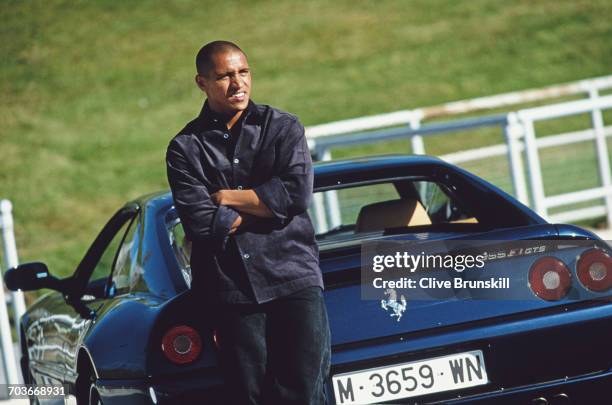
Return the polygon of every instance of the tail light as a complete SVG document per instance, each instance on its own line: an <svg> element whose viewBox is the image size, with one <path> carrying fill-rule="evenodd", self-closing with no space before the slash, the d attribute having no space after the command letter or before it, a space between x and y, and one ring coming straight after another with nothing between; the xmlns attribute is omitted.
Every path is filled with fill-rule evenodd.
<svg viewBox="0 0 612 405"><path fill-rule="evenodd" d="M591 249L582 253L577 262L577 276L581 283L589 290L597 292L602 292L608 290L612 287L612 258L606 253L599 249Z"/></svg>
<svg viewBox="0 0 612 405"><path fill-rule="evenodd" d="M544 257L537 260L532 266L529 275L529 283L530 287L536 296L548 301L559 300L566 296L571 286L571 273L565 264L561 261L553 257Z"/></svg>
<svg viewBox="0 0 612 405"><path fill-rule="evenodd" d="M184 364L192 362L197 358L201 351L202 346L200 337L196 330L191 327L185 325L182 325L171 328L163 337L162 342L162 350L166 357L172 362L176 364Z"/></svg>

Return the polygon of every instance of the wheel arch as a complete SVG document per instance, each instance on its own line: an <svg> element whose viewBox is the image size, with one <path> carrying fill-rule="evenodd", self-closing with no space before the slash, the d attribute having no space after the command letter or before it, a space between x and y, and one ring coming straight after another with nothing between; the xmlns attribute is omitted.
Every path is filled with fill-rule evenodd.
<svg viewBox="0 0 612 405"><path fill-rule="evenodd" d="M74 392L77 398L78 403L82 402L84 398L88 398L89 392L89 388L91 381L99 377L96 367L89 351L85 346L81 346L78 351L76 366L77 377L75 383Z"/></svg>

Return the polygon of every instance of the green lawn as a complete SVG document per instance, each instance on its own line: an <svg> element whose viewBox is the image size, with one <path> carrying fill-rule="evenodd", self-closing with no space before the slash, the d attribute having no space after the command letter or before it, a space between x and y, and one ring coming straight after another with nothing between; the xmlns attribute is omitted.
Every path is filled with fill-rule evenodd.
<svg viewBox="0 0 612 405"><path fill-rule="evenodd" d="M168 141L199 109L203 97L193 83L195 53L203 43L220 38L235 40L247 52L254 74L254 99L297 113L306 125L560 83L612 73L612 3L608 0L562 0L518 1L487 0L441 1L285 1L219 2L201 1L4 1L0 3L0 154L0 197L13 200L20 261L44 260L54 274L68 275L106 219L126 200L154 190L167 188L163 158ZM429 152L435 154L502 141L499 130L467 132L462 138L439 137L425 140ZM340 156L409 150L407 140L377 145L366 145L336 153ZM483 171L506 183L504 162L496 163ZM563 123L549 133L569 127ZM579 178L586 175L577 170L573 175Z"/></svg>

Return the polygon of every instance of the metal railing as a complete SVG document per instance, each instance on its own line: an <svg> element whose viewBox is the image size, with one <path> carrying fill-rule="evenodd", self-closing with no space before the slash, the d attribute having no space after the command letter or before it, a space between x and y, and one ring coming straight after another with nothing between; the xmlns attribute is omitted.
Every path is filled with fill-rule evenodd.
<svg viewBox="0 0 612 405"><path fill-rule="evenodd" d="M3 282L0 291L0 347L2 356L1 361L3 367L3 371L6 381L0 381L0 383L4 383L17 384L21 381L15 356L14 348L7 305L10 301L13 307L13 316L15 325L19 325L19 320L25 311L25 305L22 291L13 292L8 296L5 295L4 286ZM16 246L15 242L11 202L7 200L0 200L0 226L2 237L3 255L6 269L17 266L18 262Z"/></svg>
<svg viewBox="0 0 612 405"><path fill-rule="evenodd" d="M410 139L412 153L425 154L424 137L453 133L487 127L499 127L505 143L441 155L442 159L454 164L459 164L506 155L514 196L551 222L569 222L603 216L607 216L608 225L612 228L612 203L610 179L610 167L605 137L612 136L612 127L605 127L602 111L612 108L612 96L600 96L600 91L612 88L612 76L608 76L543 88L449 103L443 105L396 112L335 122L306 128L306 133L313 157L318 160L332 160L332 148L400 139ZM598 187L550 196L545 195L539 153L542 149L588 141L594 140L597 152L597 163L602 184ZM590 112L592 129L583 130L536 138L534 123L542 121ZM318 233L340 224L340 205L334 192L325 192L313 200L313 215ZM516 107L529 103L576 95L585 95L587 99L551 104L540 107L517 109L500 114L460 119L439 123L423 124L424 119L429 119L508 107ZM606 204L549 214L549 209L593 200L605 198Z"/></svg>

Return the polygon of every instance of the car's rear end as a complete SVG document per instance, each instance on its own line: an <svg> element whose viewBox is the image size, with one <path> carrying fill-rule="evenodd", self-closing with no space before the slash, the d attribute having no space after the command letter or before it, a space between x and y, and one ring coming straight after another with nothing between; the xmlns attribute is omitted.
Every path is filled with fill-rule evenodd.
<svg viewBox="0 0 612 405"><path fill-rule="evenodd" d="M333 404L392 403L448 403L589 404L610 403L610 388L612 384L612 302L610 292L612 281L612 263L607 245L602 241L580 240L580 230L574 229L573 239L567 240L551 224L532 227L532 235L525 228L484 234L428 234L428 238L472 245L496 257L486 263L487 278L508 278L509 288L501 284L492 288L445 288L430 282L406 290L398 289L380 300L364 299L360 275L363 256L356 247L334 248L333 244L322 250L322 263L327 285L326 297L332 333L332 376L328 387ZM460 274L463 280L482 278L481 273L466 271ZM503 244L528 248L508 256ZM444 280L445 274L436 271L427 274L427 279ZM530 241L510 242L512 234L522 233ZM413 233L403 237L407 247L416 237ZM538 234L548 236L538 240ZM590 236L582 232L582 239Z"/></svg>
<svg viewBox="0 0 612 405"><path fill-rule="evenodd" d="M399 156L324 163L315 168L315 200L311 214L317 225L332 337L332 374L328 387L332 404L383 403L426 403L597 404L611 403L609 389L612 384L612 307L610 286L612 269L606 243L595 242L598 237L576 227L551 225L507 193L464 170L432 157ZM381 297L375 300L371 293L376 278L392 282L402 272L382 272L364 278L362 272L373 270L369 245L377 247L390 239L401 242L416 255L414 244L441 243L487 253L486 271L426 271L410 276L417 285L379 284ZM480 288L478 281L507 279L508 286L499 284ZM474 285L447 288L444 282L475 281ZM518 243L523 250L505 250L502 243ZM425 285L418 284L421 279L429 279Z"/></svg>

